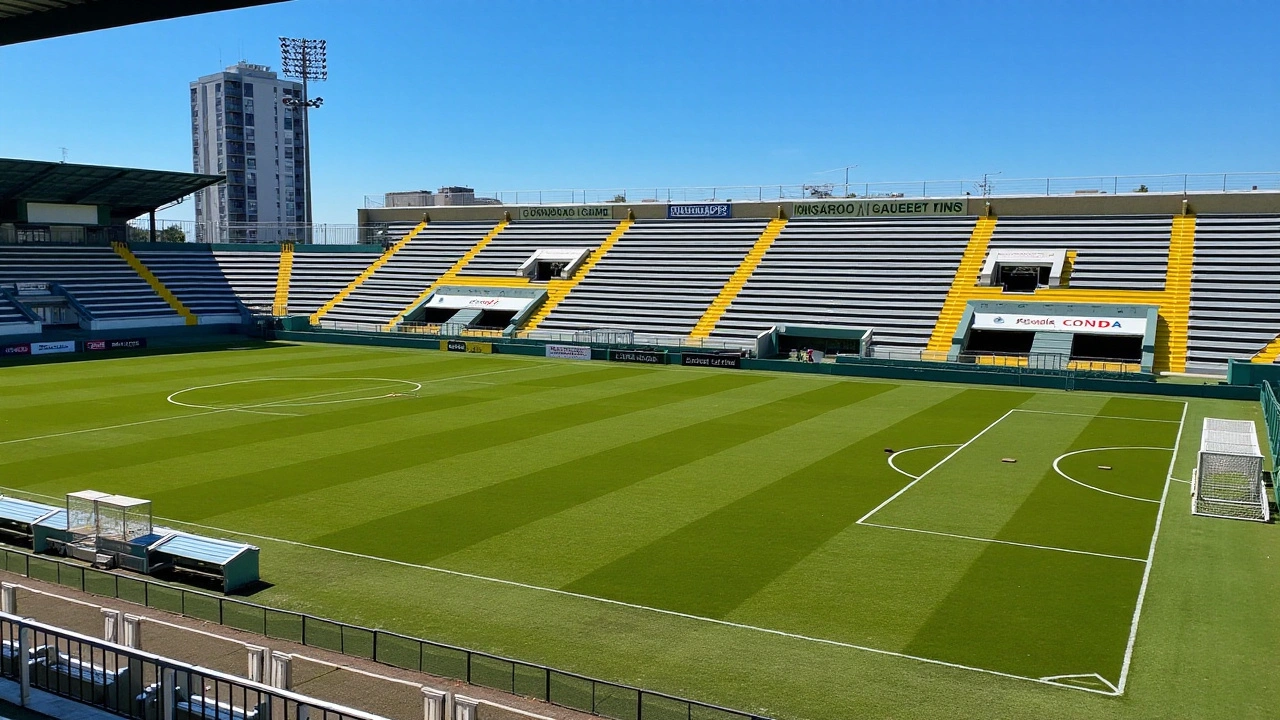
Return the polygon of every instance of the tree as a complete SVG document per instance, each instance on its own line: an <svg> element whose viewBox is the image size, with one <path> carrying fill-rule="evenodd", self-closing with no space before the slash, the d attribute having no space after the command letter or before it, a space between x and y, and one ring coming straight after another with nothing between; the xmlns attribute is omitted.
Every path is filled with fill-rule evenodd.
<svg viewBox="0 0 1280 720"><path fill-rule="evenodd" d="M616 194L611 202L616 203L626 203L626 198L625 194L618 193L620 194Z"/></svg>
<svg viewBox="0 0 1280 720"><path fill-rule="evenodd" d="M186 237L185 233L177 224L166 227L158 233L157 240L160 242L165 242L182 243L186 242Z"/></svg>

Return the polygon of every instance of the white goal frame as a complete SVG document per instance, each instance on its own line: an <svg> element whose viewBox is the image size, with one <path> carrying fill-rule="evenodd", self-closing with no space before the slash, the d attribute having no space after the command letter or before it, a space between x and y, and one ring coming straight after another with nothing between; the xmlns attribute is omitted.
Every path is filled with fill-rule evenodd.
<svg viewBox="0 0 1280 720"><path fill-rule="evenodd" d="M1270 507L1263 476L1263 458L1258 442L1255 424L1251 421L1230 420L1206 417L1203 424L1201 444L1191 486L1193 515L1270 522Z"/></svg>

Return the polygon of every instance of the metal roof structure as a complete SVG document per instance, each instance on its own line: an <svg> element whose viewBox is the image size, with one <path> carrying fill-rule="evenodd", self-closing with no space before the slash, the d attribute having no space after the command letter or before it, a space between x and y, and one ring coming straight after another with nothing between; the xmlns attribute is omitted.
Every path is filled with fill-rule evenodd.
<svg viewBox="0 0 1280 720"><path fill-rule="evenodd" d="M58 511L57 507L7 496L0 496L0 519L23 523L30 525L42 519L49 517Z"/></svg>
<svg viewBox="0 0 1280 720"><path fill-rule="evenodd" d="M245 552L256 549L254 546L185 533L175 532L157 543L153 544L149 549L174 556L220 566L224 566Z"/></svg>
<svg viewBox="0 0 1280 720"><path fill-rule="evenodd" d="M136 217L223 180L222 176L166 171L0 158L0 203L16 200L68 204L107 205L111 207L115 216ZM0 0L1 13L6 0ZM0 17L0 28L7 21Z"/></svg>
<svg viewBox="0 0 1280 720"><path fill-rule="evenodd" d="M184 0L177 2L170 0L0 0L0 46L139 23L274 3L283 0Z"/></svg>

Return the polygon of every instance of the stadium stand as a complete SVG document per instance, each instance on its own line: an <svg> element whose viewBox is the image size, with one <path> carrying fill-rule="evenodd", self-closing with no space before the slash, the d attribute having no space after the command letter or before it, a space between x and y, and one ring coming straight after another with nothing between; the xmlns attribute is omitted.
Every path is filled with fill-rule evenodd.
<svg viewBox="0 0 1280 720"><path fill-rule="evenodd" d="M173 320L179 316L162 297L120 257L109 247L48 247L0 246L0 282L38 282L57 283L97 320Z"/></svg>
<svg viewBox="0 0 1280 720"><path fill-rule="evenodd" d="M1076 252L1069 273L1069 287L1078 289L1164 290L1170 245L1171 221L1170 216L1112 216L1108 217L1023 217L1001 218L993 233L989 248L1061 249Z"/></svg>
<svg viewBox="0 0 1280 720"><path fill-rule="evenodd" d="M637 221L598 262L591 271L539 325L540 331L572 331L603 328L624 328L643 333L688 335L764 230L768 221L763 219L723 221Z"/></svg>
<svg viewBox="0 0 1280 720"><path fill-rule="evenodd" d="M976 220L964 217L921 220L793 220L785 227L712 333L712 337L748 340L777 324L803 323L874 327L878 345L892 349L922 350L928 340Z"/></svg>
<svg viewBox="0 0 1280 720"><path fill-rule="evenodd" d="M513 223L496 236L459 272L460 276L514 277L522 264L539 249L558 248L584 248L593 249L599 246L618 224L614 221L602 222L585 221L581 222L529 222Z"/></svg>
<svg viewBox="0 0 1280 720"><path fill-rule="evenodd" d="M214 259L227 283L242 304L250 308L271 306L275 299L280 259L280 254L276 252L227 250L214 249L213 255Z"/></svg>
<svg viewBox="0 0 1280 720"><path fill-rule="evenodd" d="M313 313L332 298L365 270L376 257L372 253L324 252L303 252L303 246L299 246L293 257L292 277L288 304L290 313L307 314Z"/></svg>
<svg viewBox="0 0 1280 720"><path fill-rule="evenodd" d="M134 253L151 271L183 304L203 321L240 322L240 305L234 290L227 279L215 257L210 252L170 252L149 250Z"/></svg>
<svg viewBox="0 0 1280 720"><path fill-rule="evenodd" d="M1280 334L1280 216L1200 216L1197 221L1188 340L1188 365L1221 373L1228 358L1247 359L1275 362L1275 356L1254 358Z"/></svg>
<svg viewBox="0 0 1280 720"><path fill-rule="evenodd" d="M324 316L326 320L385 324L397 316L495 226L493 222L431 222ZM393 242L397 242L416 227L414 223L393 223L388 231Z"/></svg>

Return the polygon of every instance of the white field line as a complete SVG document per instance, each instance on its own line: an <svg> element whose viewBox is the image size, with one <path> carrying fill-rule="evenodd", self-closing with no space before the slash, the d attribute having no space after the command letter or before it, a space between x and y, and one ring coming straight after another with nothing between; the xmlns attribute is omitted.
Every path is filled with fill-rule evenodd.
<svg viewBox="0 0 1280 720"><path fill-rule="evenodd" d="M1013 412L1081 417L1107 419L1125 420L1143 422L1148 422L1178 424L1179 421L1160 419L1119 416L1101 415L1093 415L1085 413L1078 413L1054 411L1036 410L1015 408Z"/></svg>
<svg viewBox="0 0 1280 720"><path fill-rule="evenodd" d="M1032 549L1052 551L1111 559L1122 560L1143 563L1147 561L1145 559L1072 549L1024 543L935 531L865 522L863 526L932 535L978 542L999 544Z"/></svg>
<svg viewBox="0 0 1280 720"><path fill-rule="evenodd" d="M1060 469L1059 464L1061 460L1075 455L1092 452L1111 450L1148 450L1169 452L1175 450L1171 448L1166 448L1146 446L1114 446L1083 449L1065 453L1054 460L1052 465L1055 472L1062 477L1071 482L1094 491L1121 498L1156 504L1161 501L1152 499L1133 496L1106 490L1088 484L1071 477Z"/></svg>
<svg viewBox="0 0 1280 720"><path fill-rule="evenodd" d="M89 433L113 430L154 423L192 418L235 411L234 407L180 415L157 418L113 425L96 427L0 441L0 446L50 439ZM466 375L438 378L421 381L423 385L428 384L512 372L534 368L551 367L554 363L537 363L528 366Z"/></svg>
<svg viewBox="0 0 1280 720"><path fill-rule="evenodd" d="M1191 481L1178 478L1175 478L1171 477L1170 480L1181 483L1190 485Z"/></svg>
<svg viewBox="0 0 1280 720"><path fill-rule="evenodd" d="M1132 655L1136 639L1139 621L1148 585L1169 488L1178 454L1181 438L1184 431L1188 404L1184 400L1182 414L1165 485L1162 494L1143 576L1132 620L1129 636L1127 642L1117 693L1122 694L1125 689L1131 665Z"/></svg>
<svg viewBox="0 0 1280 720"><path fill-rule="evenodd" d="M936 464L927 470L873 509L858 520L855 524L865 524L865 521L891 502L900 496L917 483L971 444L1014 412L1014 410L1010 410L946 456Z"/></svg>
<svg viewBox="0 0 1280 720"><path fill-rule="evenodd" d="M1109 696L1118 694L1090 688L966 665L835 640L817 637L648 606L510 580L348 551L264 535L239 531L170 518L158 517L156 519L167 523L285 545L364 560L538 592L562 596L727 627L777 636L800 641L839 647L945 667ZM53 496L16 489L0 487L0 489L35 497L59 499Z"/></svg>
<svg viewBox="0 0 1280 720"><path fill-rule="evenodd" d="M197 409L222 409L236 411L255 412L247 408L278 407L296 407L310 400L357 392L371 392L388 387L410 386L410 393L421 389L422 384L411 381L383 378L361 377L282 377L270 376L265 377L236 380L202 386L189 387L170 394L166 399L170 404ZM284 399L254 404L222 407L183 402L177 399L180 395L201 390L263 382L277 382L279 381L300 381L304 382L325 381L367 381L390 384L380 387L350 389L290 399ZM350 402L369 399L380 399L376 397L367 397L332 402Z"/></svg>
<svg viewBox="0 0 1280 720"><path fill-rule="evenodd" d="M1109 687L1115 694L1119 693L1118 688L1112 683L1098 673L1085 673L1081 674L1069 674L1063 675L1047 676L1040 679L1048 681L1071 679L1078 678L1082 679L1095 678L1102 683Z"/></svg>
<svg viewBox="0 0 1280 720"><path fill-rule="evenodd" d="M919 450L936 448L941 447L955 447L959 444L950 443L946 444L939 444L914 447L894 452L888 456L887 461L891 468L903 475L918 480L920 476L916 476L901 469L894 463L894 459L899 455Z"/></svg>

